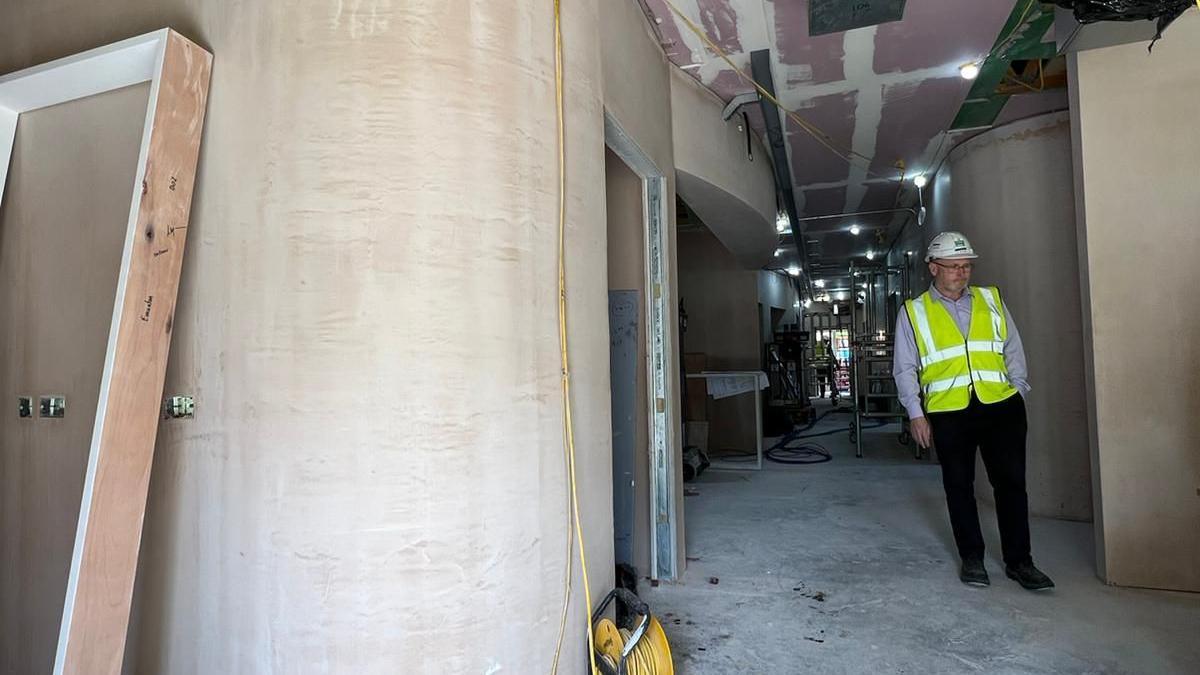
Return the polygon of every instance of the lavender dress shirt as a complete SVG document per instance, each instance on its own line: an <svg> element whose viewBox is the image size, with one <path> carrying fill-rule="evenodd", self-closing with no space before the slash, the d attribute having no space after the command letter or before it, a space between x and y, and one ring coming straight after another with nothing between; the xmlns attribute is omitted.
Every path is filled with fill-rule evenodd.
<svg viewBox="0 0 1200 675"><path fill-rule="evenodd" d="M906 310L899 311L895 333L893 375L896 382L899 399L911 419L924 417L925 413L921 406L918 374L920 361L914 333ZM1027 364L1020 335L1006 304L1004 310L1007 323L1007 336L1003 351L1009 379L1024 398L1031 389L1028 380ZM929 290L933 298L943 304L966 339L969 330L972 308L972 293L965 291L959 300L952 300L942 295L932 284Z"/></svg>

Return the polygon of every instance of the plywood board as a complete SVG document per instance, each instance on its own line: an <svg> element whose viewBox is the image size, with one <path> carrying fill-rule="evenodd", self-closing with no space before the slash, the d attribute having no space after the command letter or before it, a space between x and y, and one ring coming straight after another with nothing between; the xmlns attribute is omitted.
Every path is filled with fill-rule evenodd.
<svg viewBox="0 0 1200 675"><path fill-rule="evenodd" d="M165 30L0 78L0 107L8 111L0 120L0 143L15 136L22 113L104 92L115 83L126 86L148 80L150 88L134 180L123 191L132 204L123 234L123 245L84 482L55 658L55 673L120 673L131 602L180 271L182 264L211 67L211 55L173 31Z"/></svg>

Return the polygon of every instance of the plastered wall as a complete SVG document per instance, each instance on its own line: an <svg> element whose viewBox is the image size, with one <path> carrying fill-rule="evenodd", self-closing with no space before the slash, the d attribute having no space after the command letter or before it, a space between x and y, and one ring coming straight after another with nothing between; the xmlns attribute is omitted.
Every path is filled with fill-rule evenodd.
<svg viewBox="0 0 1200 675"><path fill-rule="evenodd" d="M127 671L153 673L350 672L356 673L549 672L563 599L567 522L557 322L556 215L552 19L550 3L366 2L218 3L199 0L14 0L0 4L0 73L166 26L176 28L217 55L167 384L168 391L196 395L196 419L164 426L157 447ZM605 203L598 1L564 3L568 203L567 274L579 482L594 598L613 583L606 318ZM562 663L582 664L585 610L578 567Z"/></svg>
<svg viewBox="0 0 1200 675"><path fill-rule="evenodd" d="M746 270L712 233L703 228L679 233L680 289L688 316L688 330L684 337L685 353L705 353L707 370L760 370L761 364L758 271ZM752 396L741 395L721 400L708 399L707 408L709 427L708 446L711 451L733 450L754 452L755 446L754 400Z"/></svg>
<svg viewBox="0 0 1200 675"><path fill-rule="evenodd" d="M673 67L670 80L673 128L679 194L743 267L754 270L768 263L779 241L775 228L776 212L776 191L770 155L755 133L750 133L750 152L747 151L747 137L740 114L725 122L722 118L724 102L686 73Z"/></svg>
<svg viewBox="0 0 1200 675"><path fill-rule="evenodd" d="M1200 453L1195 449L1200 423L1196 413L1200 392L1199 318L1191 298L1200 281L1196 255L1200 248L1200 194L1189 168L1200 153L1200 137L1195 124L1195 93L1200 85L1200 67L1194 52L1200 41L1200 11L1188 10L1171 26L1149 55L1141 42L1072 54L1070 72L1078 226L1085 327L1086 366L1096 513L1098 573L1112 584L1200 591Z"/></svg>
<svg viewBox="0 0 1200 675"><path fill-rule="evenodd" d="M757 275L758 289L758 301L766 307L784 311L781 324L788 324L797 323L801 308L797 306L798 297L796 286L788 275L778 271L760 270ZM764 337L764 342L769 342L772 338L768 330Z"/></svg>
<svg viewBox="0 0 1200 675"><path fill-rule="evenodd" d="M924 292L931 283L923 253L934 234L948 230L963 231L981 256L972 278L973 284L998 286L1023 338L1033 390L1026 400L1029 420L1026 480L1032 514L1077 520L1091 520L1092 505L1083 376L1082 335L1070 152L1070 125L1067 113L1054 113L1001 126L955 147L925 190L929 216L923 229L911 221L892 251L891 264L904 264L904 252L911 251L913 294ZM977 470L977 494L991 500L982 463Z"/></svg>

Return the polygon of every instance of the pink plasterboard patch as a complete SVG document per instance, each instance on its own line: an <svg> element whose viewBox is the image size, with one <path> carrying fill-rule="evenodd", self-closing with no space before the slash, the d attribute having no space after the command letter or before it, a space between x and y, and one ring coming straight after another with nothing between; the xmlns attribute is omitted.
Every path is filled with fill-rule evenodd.
<svg viewBox="0 0 1200 675"><path fill-rule="evenodd" d="M789 66L801 66L805 76L793 78L788 84L828 83L845 80L843 64L844 55L843 34L839 33L813 37L809 35L808 4L806 0L776 0L774 4L775 34L779 62Z"/></svg>
<svg viewBox="0 0 1200 675"><path fill-rule="evenodd" d="M877 29L875 40L874 68L877 73L905 72L945 65L952 66L980 58L990 50L1013 8L1012 0L967 1L961 0L907 0L903 21L882 24Z"/></svg>
<svg viewBox="0 0 1200 675"><path fill-rule="evenodd" d="M645 4L653 15L662 22L654 21L661 38L664 50L671 61L677 65L684 66L718 56L710 48L704 47L701 53L693 54L683 36L691 36L692 32L663 0L645 0ZM741 53L742 49L737 30L737 14L728 0L698 0L699 18L698 24L710 40L726 53L733 54ZM687 7L680 7L686 13Z"/></svg>
<svg viewBox="0 0 1200 675"><path fill-rule="evenodd" d="M740 53L744 50L738 37L737 14L728 0L697 0L701 23L710 39L724 51L728 54L733 53Z"/></svg>
<svg viewBox="0 0 1200 675"><path fill-rule="evenodd" d="M645 0L646 5L653 15L662 21L654 21L657 32L660 36L664 50L670 60L677 65L687 65L693 62L692 56L687 44L683 41L682 32L689 30L680 24L676 15L662 0Z"/></svg>
<svg viewBox="0 0 1200 675"><path fill-rule="evenodd" d="M725 69L705 84L706 86L724 100L729 101L738 94L757 91L751 83L753 81L745 79L733 70Z"/></svg>
<svg viewBox="0 0 1200 675"><path fill-rule="evenodd" d="M969 88L969 83L957 77L952 77L884 87L884 103L871 170L877 173L887 175L895 173L894 165L898 159L903 159L910 173L929 170L920 163L933 159L924 155L929 141L950 125Z"/></svg>
<svg viewBox="0 0 1200 675"><path fill-rule="evenodd" d="M784 115L784 126L790 146L794 184L800 188L813 183L834 182L847 179L850 164L815 139L794 121ZM807 122L815 126L832 138L832 144L843 153L851 146L854 128L854 114L858 92L846 92L817 97L806 101L794 111Z"/></svg>

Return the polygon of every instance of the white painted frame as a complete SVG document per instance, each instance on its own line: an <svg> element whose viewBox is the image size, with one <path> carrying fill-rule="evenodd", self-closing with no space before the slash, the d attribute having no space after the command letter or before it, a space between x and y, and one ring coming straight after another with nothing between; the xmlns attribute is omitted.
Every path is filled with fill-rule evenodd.
<svg viewBox="0 0 1200 675"><path fill-rule="evenodd" d="M135 176L119 274L96 414L88 457L88 461L54 667L55 675L63 673L90 509L110 388L120 323L143 192L141 188L145 173L169 29L163 29L0 77L0 205L2 201L20 114L147 82L151 85Z"/></svg>
<svg viewBox="0 0 1200 675"><path fill-rule="evenodd" d="M651 524L650 529L650 578L655 581L676 579L678 574L677 505L675 479L678 468L675 458L677 432L672 422L677 404L674 379L670 375L675 356L667 321L673 316L673 300L675 296L670 280L668 235L670 205L665 174L607 110L605 114L605 143L642 181L644 225L646 336L647 355L646 360L649 410Z"/></svg>

